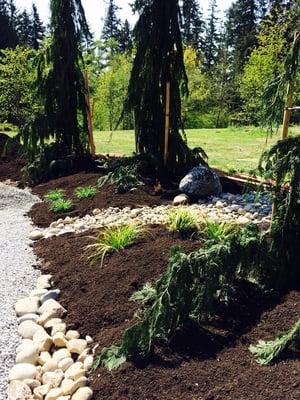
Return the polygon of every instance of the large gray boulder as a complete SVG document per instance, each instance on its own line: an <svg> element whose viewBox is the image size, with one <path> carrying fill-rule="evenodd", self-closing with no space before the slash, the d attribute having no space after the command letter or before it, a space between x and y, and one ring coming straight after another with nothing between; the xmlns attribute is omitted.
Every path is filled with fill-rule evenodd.
<svg viewBox="0 0 300 400"><path fill-rule="evenodd" d="M196 199L205 198L209 196L218 196L222 191L222 187L218 175L211 168L203 166L199 166L192 169L181 181L179 186L179 190L184 193Z"/></svg>

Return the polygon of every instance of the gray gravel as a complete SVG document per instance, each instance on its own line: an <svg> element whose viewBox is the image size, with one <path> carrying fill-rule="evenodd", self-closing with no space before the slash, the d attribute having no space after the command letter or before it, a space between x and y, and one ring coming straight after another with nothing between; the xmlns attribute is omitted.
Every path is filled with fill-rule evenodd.
<svg viewBox="0 0 300 400"><path fill-rule="evenodd" d="M24 190L20 190L0 183L0 303L1 307L0 320L0 400L6 399L7 383L7 377L9 369L13 366L15 357L15 350L21 339L17 336L17 328L16 317L14 311L14 305L21 297L26 297L33 288L39 272L32 267L37 263L29 244L28 236L32 228L30 221L24 214L31 208L33 204L39 201L37 197Z"/></svg>

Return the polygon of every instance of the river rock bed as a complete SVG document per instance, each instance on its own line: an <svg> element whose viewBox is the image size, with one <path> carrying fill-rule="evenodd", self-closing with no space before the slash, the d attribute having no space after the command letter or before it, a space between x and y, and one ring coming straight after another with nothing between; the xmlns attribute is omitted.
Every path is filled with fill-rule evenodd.
<svg viewBox="0 0 300 400"><path fill-rule="evenodd" d="M42 275L37 279L36 287L28 296L17 301L15 305L15 311L18 318L18 334L23 340L16 350L16 363L9 372L8 400L88 400L92 398L93 392L88 386L88 380L87 375L93 364L93 339L87 335L83 340L76 330L68 330L63 318L68 311L57 301L60 294L60 290L52 288L52 275Z"/></svg>
<svg viewBox="0 0 300 400"><path fill-rule="evenodd" d="M92 215L87 215L82 218L74 217L68 217L52 222L49 228L34 230L30 235L30 239L35 240L57 236L69 233L81 233L91 229L96 229L108 226L118 225L130 223L144 224L164 224L166 212L175 207L172 205L159 205L161 206L151 207L147 206L133 209L129 207L122 208L114 207L110 207L106 209L94 209ZM259 194L252 192L243 195L233 195L225 192L218 197L212 197L206 200L201 200L196 204L186 205L199 219L208 218L215 220L233 222L242 225L253 223L258 225L263 229L268 229L270 225L270 216L272 208L270 198L266 193Z"/></svg>

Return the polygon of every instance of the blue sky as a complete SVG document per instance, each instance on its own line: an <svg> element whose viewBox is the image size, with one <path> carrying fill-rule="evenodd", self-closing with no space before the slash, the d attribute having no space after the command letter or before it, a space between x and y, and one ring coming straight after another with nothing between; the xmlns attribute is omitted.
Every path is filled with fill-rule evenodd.
<svg viewBox="0 0 300 400"><path fill-rule="evenodd" d="M103 19L105 14L106 4L105 0L82 0L82 3L85 9L87 19L90 25L92 31L98 36L99 36L103 22ZM131 13L131 10L128 4L132 1L120 0L116 0L116 2L121 9L120 12L120 16L123 20L126 18L133 24L135 20ZM36 0L34 1L38 8L40 15L44 21L47 21L49 13L48 5L49 1L47 0ZM225 11L231 4L233 0L218 0L218 2L220 13ZM16 4L20 9L31 7L32 0L16 0ZM209 2L208 0L199 0L200 4L204 12L205 12L208 6Z"/></svg>

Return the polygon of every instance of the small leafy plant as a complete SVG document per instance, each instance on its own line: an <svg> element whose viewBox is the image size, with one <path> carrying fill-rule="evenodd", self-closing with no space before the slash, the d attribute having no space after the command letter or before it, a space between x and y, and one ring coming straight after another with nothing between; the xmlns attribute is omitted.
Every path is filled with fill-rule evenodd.
<svg viewBox="0 0 300 400"><path fill-rule="evenodd" d="M205 236L207 240L217 242L221 242L225 241L229 239L235 234L239 227L235 224L222 221L223 222L212 220L206 219L204 222L204 226L203 231Z"/></svg>
<svg viewBox="0 0 300 400"><path fill-rule="evenodd" d="M295 324L290 330L279 336L275 340L271 341L266 341L260 340L257 345L251 345L249 348L250 352L255 355L257 362L262 365L268 365L272 363L285 349L295 341L299 341L300 337L300 316L298 320Z"/></svg>
<svg viewBox="0 0 300 400"><path fill-rule="evenodd" d="M106 254L115 252L123 249L133 244L143 231L141 227L133 224L129 224L125 225L111 227L107 227L104 232L99 235L95 237L90 237L95 243L86 246L86 249L89 253L88 260L93 264L101 260L101 267L102 265Z"/></svg>
<svg viewBox="0 0 300 400"><path fill-rule="evenodd" d="M97 188L93 186L89 186L87 187L80 187L75 190L75 194L78 199L86 199L91 198L95 196L97 192Z"/></svg>
<svg viewBox="0 0 300 400"><path fill-rule="evenodd" d="M50 211L57 213L60 213L68 211L72 208L72 201L68 199L60 198L60 199L53 201L50 206Z"/></svg>
<svg viewBox="0 0 300 400"><path fill-rule="evenodd" d="M45 200L47 201L54 202L59 200L63 200L65 195L65 191L62 189L56 189L54 190L48 191L44 197Z"/></svg>
<svg viewBox="0 0 300 400"><path fill-rule="evenodd" d="M98 180L98 187L101 189L106 183L115 184L117 187L117 193L125 193L137 187L140 183L138 176L137 167L127 166L128 167L121 166L114 171L109 173Z"/></svg>
<svg viewBox="0 0 300 400"><path fill-rule="evenodd" d="M192 212L185 208L176 209L169 211L166 215L166 219L165 221L169 231L182 233L195 232L199 230L199 226L197 222L196 217Z"/></svg>

